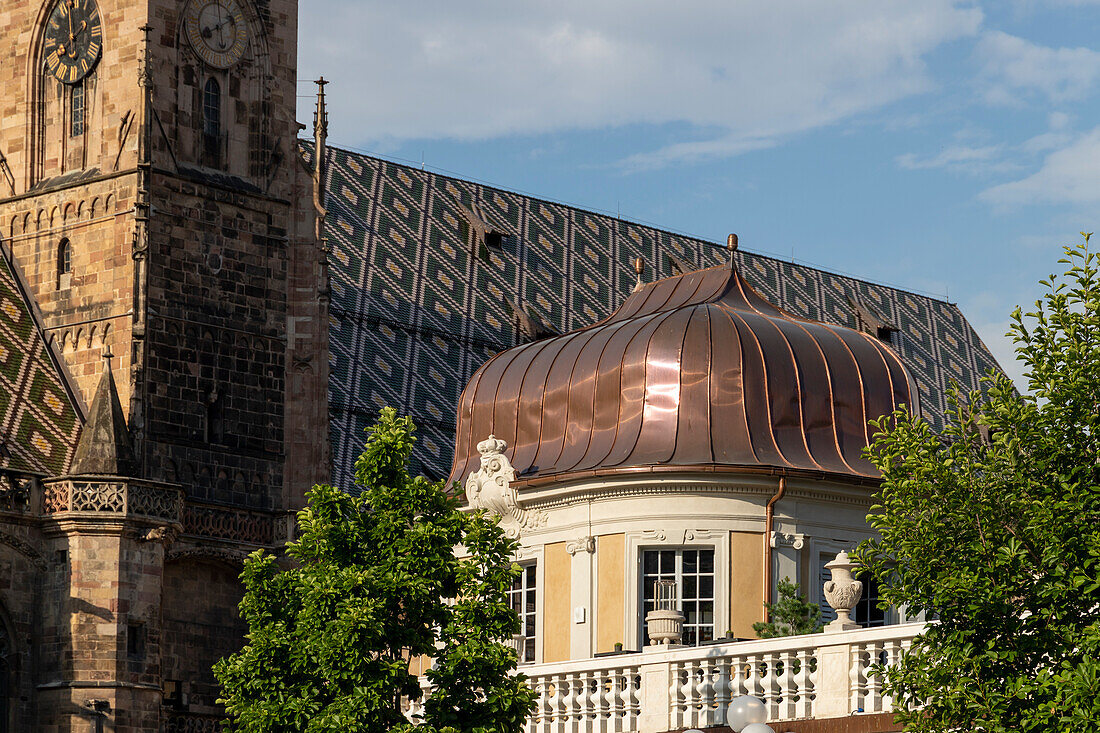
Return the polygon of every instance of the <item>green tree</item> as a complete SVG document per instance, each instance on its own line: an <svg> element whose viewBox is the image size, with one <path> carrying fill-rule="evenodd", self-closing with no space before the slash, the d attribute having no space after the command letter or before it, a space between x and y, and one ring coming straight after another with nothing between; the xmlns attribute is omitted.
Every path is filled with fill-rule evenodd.
<svg viewBox="0 0 1100 733"><path fill-rule="evenodd" d="M1028 394L1019 394L1004 375L989 375L985 395L953 393L949 423L941 435L905 409L879 421L870 455L885 479L869 520L881 537L862 544L858 558L880 581L883 600L937 618L896 668L886 670L888 693L908 701L899 716L907 730L922 733L958 732L1094 732L1100 725L1100 283L1097 254L1090 252L1087 233L1083 244L1065 249L1066 274L1041 281L1046 293L1029 314L1014 311L1010 333L1027 376Z"/></svg>
<svg viewBox="0 0 1100 733"><path fill-rule="evenodd" d="M287 546L289 564L259 550L248 558L241 576L246 591L239 609L249 628L246 647L215 665L229 719L227 730L242 733L297 733L303 731L439 731L505 733L520 730L534 700L522 676L510 674L516 665L516 653L500 642L519 629L506 594L519 569L510 559L515 546L495 523L480 513L463 513L442 484L408 476L406 465L414 440L412 421L387 407L369 433L366 449L356 463L358 497L321 484L309 491L307 507L298 513L298 539ZM424 655L436 661L427 675L433 686L424 721L411 727L400 710L401 699L421 696L417 677L409 672L409 660ZM465 547L461 559L454 551Z"/></svg>
<svg viewBox="0 0 1100 733"><path fill-rule="evenodd" d="M823 627L820 608L806 599L799 591L798 585L790 581L789 576L778 582L778 600L774 603L766 602L765 605L769 612L769 621L753 623L753 631L761 638L772 638L786 636L819 633Z"/></svg>

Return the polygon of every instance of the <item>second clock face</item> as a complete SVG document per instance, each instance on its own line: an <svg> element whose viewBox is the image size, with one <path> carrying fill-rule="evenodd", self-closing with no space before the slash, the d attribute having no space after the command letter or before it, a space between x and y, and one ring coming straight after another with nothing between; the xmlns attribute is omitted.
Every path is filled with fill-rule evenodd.
<svg viewBox="0 0 1100 733"><path fill-rule="evenodd" d="M99 60L103 43L101 18L95 0L59 0L52 10L47 20L44 39L45 66L49 73L64 83L75 84L89 74Z"/></svg>
<svg viewBox="0 0 1100 733"><path fill-rule="evenodd" d="M244 54L248 41L248 32L245 15L237 0L192 0L185 13L184 22L185 32L192 46L201 59L209 65L219 68L228 68L238 62Z"/></svg>

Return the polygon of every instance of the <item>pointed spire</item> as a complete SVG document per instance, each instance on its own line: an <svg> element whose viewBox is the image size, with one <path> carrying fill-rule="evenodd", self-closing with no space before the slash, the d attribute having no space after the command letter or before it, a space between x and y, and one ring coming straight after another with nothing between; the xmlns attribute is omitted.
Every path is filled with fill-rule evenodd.
<svg viewBox="0 0 1100 733"><path fill-rule="evenodd" d="M329 82L322 76L315 82L318 88L314 122L314 170L312 174L313 180L313 201L316 212L315 229L315 237L323 252L328 252L327 244L325 238L325 220L327 212L324 204L326 196L326 183L328 118L325 87Z"/></svg>
<svg viewBox="0 0 1100 733"><path fill-rule="evenodd" d="M84 426L73 457L70 473L77 475L109 475L133 477L137 475L137 463L111 369L111 353L109 347L104 347L104 372L90 406L88 419Z"/></svg>

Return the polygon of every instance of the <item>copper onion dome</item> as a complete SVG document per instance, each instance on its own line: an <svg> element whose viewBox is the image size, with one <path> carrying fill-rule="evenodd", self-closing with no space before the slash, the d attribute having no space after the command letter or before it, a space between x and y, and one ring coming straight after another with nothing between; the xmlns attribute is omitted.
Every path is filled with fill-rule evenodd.
<svg viewBox="0 0 1100 733"><path fill-rule="evenodd" d="M522 345L497 354L472 376L459 403L455 462L449 480L461 481L480 464L476 444L491 434L506 441L518 480L527 482L646 470L737 470L877 477L879 472L860 455L871 436L867 421L893 411L901 403L916 407L916 389L896 353L880 341L855 330L798 318L772 305L746 283L732 264L678 275L639 287L608 320L564 335Z"/></svg>

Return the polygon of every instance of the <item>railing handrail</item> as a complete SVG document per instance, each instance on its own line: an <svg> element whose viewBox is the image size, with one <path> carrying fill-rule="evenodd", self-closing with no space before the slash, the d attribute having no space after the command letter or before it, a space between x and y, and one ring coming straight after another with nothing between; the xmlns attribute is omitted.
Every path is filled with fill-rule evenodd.
<svg viewBox="0 0 1100 733"><path fill-rule="evenodd" d="M529 677L578 672L590 672L658 663L672 663L792 651L812 650L825 646L851 645L889 640L910 639L920 634L926 627L926 622L912 622L843 632L810 634L733 642L694 647L682 647L617 654L585 659L520 665L517 671Z"/></svg>

